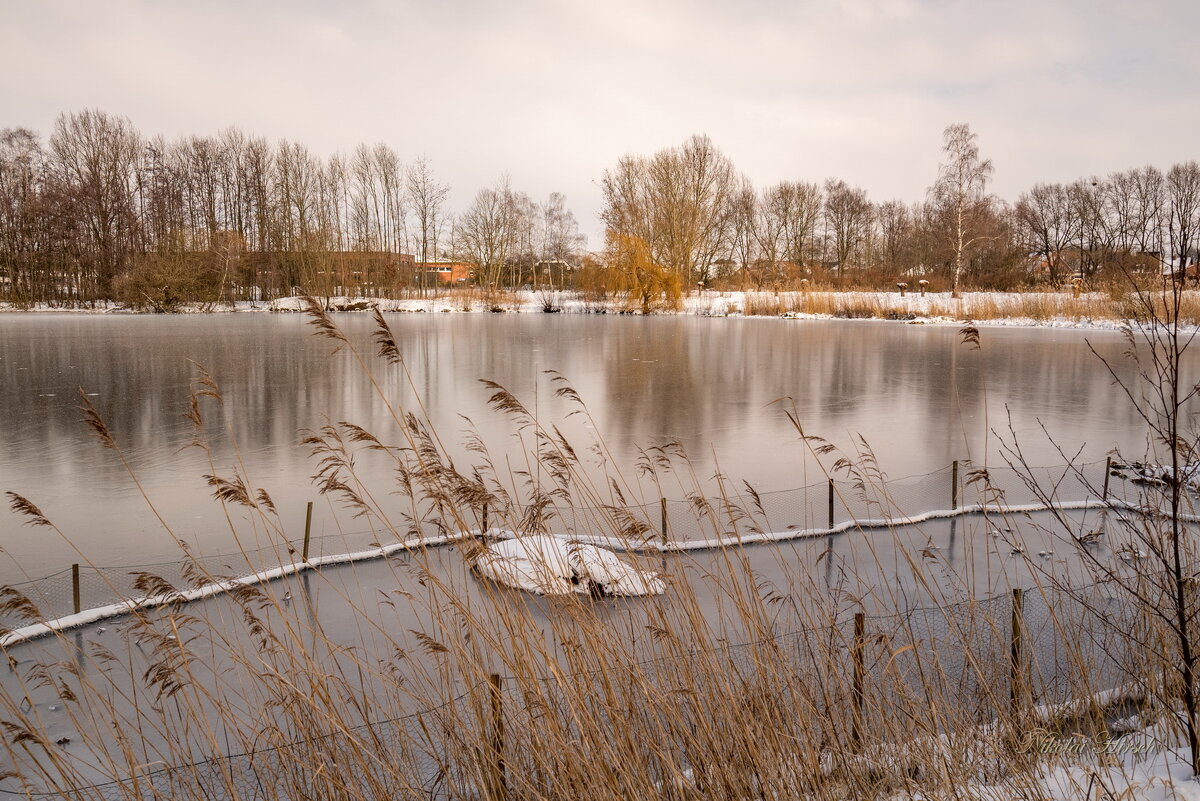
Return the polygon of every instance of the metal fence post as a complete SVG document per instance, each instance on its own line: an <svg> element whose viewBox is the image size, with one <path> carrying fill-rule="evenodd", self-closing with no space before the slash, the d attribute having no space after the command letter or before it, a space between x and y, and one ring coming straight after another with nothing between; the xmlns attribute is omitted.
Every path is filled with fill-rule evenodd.
<svg viewBox="0 0 1200 801"><path fill-rule="evenodd" d="M481 534L486 536L489 526L489 504L485 501L482 506L481 517Z"/></svg>
<svg viewBox="0 0 1200 801"><path fill-rule="evenodd" d="M73 609L75 614L79 614L82 610L81 597L80 565L77 562L72 565L72 587Z"/></svg>
<svg viewBox="0 0 1200 801"><path fill-rule="evenodd" d="M309 557L309 553L313 502L307 502L305 527L302 554L302 560L307 562Z"/></svg>
<svg viewBox="0 0 1200 801"><path fill-rule="evenodd" d="M832 478L828 480L828 528L831 529L834 527L834 516L835 494L834 480Z"/></svg>
<svg viewBox="0 0 1200 801"><path fill-rule="evenodd" d="M1109 487L1112 464L1112 459L1111 456L1106 458L1106 462L1103 483L1103 489L1102 500L1107 501L1109 494Z"/></svg>

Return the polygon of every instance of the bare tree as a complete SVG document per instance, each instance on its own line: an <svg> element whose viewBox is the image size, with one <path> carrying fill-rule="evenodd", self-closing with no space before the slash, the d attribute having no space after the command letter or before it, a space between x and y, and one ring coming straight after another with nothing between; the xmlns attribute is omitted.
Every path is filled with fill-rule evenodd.
<svg viewBox="0 0 1200 801"><path fill-rule="evenodd" d="M1074 242L1079 241L1077 216L1068 189L1061 184L1037 184L1026 193L1022 194L1016 205L1016 218L1020 228L1019 236L1031 253L1036 253L1045 261L1050 281L1056 283L1061 279L1063 252Z"/></svg>
<svg viewBox="0 0 1200 801"><path fill-rule="evenodd" d="M111 297L112 280L122 267L127 248L134 236L136 217L134 202L135 169L141 153L141 138L127 118L110 116L95 109L59 116L50 139L51 170L58 187L69 200L82 235L87 271L82 278L88 288L78 287L92 299Z"/></svg>
<svg viewBox="0 0 1200 801"><path fill-rule="evenodd" d="M1164 220L1166 202L1166 188L1165 179L1161 171L1156 168L1148 166L1132 172L1132 182L1135 195L1135 203L1132 208L1137 209L1132 221L1135 240L1141 252L1162 251Z"/></svg>
<svg viewBox="0 0 1200 801"><path fill-rule="evenodd" d="M810 183L784 181L766 188L753 205L753 224L750 228L758 253L769 273L762 270L756 280L760 284L767 278L776 283L782 276L785 261L804 268L815 241L817 224L823 213L823 196L820 186ZM743 199L739 202L744 206L747 200Z"/></svg>
<svg viewBox="0 0 1200 801"><path fill-rule="evenodd" d="M841 179L828 179L825 188L825 223L831 234L833 255L837 265L838 284L842 283L846 269L855 257L861 256L861 247L866 240L871 222L872 207L864 189L849 186Z"/></svg>
<svg viewBox="0 0 1200 801"><path fill-rule="evenodd" d="M272 187L275 197L274 225L278 235L277 248L285 252L281 264L285 286L289 292L295 287L307 287L312 291L327 295L332 294L332 284L328 275L322 275L321 262L321 237L319 229L319 189L321 165L309 150L301 144L282 141L275 155Z"/></svg>
<svg viewBox="0 0 1200 801"><path fill-rule="evenodd" d="M552 192L543 208L543 240L540 254L544 260L561 261L572 266L578 266L579 253L586 246L586 238L580 232L574 213L566 207L565 195L558 192Z"/></svg>
<svg viewBox="0 0 1200 801"><path fill-rule="evenodd" d="M947 215L950 223L950 245L953 255L951 270L951 295L957 298L967 253L986 237L980 230L981 221L992 200L985 190L994 170L991 161L980 158L977 137L966 124L952 124L945 127L943 149L946 159L939 167L938 179L929 192L931 201Z"/></svg>
<svg viewBox="0 0 1200 801"><path fill-rule="evenodd" d="M748 206L742 213L750 220L749 231L753 235L758 254L764 265L769 271L769 276L760 270L752 272L760 289L765 277L777 282L780 272L781 263L786 257L789 243L788 238L792 210L791 205L792 196L788 184L778 184L764 190L758 199L751 194L743 197L738 206Z"/></svg>
<svg viewBox="0 0 1200 801"><path fill-rule="evenodd" d="M898 199L877 204L874 213L874 218L879 230L879 240L878 245L879 257L883 264L898 274L902 274L911 267L911 243L913 232L913 222L908 208Z"/></svg>
<svg viewBox="0 0 1200 801"><path fill-rule="evenodd" d="M1097 178L1075 180L1067 189L1076 228L1078 251L1077 273L1080 279L1088 278L1096 272L1098 265L1102 264L1110 250L1116 228L1108 217L1106 205L1107 190Z"/></svg>
<svg viewBox="0 0 1200 801"><path fill-rule="evenodd" d="M785 182L778 185L777 191L780 196L779 208L784 220L784 257L796 265L807 266L809 255L815 246L817 226L821 218L823 209L823 196L821 187L817 183L801 182Z"/></svg>
<svg viewBox="0 0 1200 801"><path fill-rule="evenodd" d="M557 286L563 286L566 281L566 269L579 269L581 252L586 245L586 237L580 233L575 215L566 206L565 196L558 192L552 192L547 201L540 209L541 214L539 260L545 265L551 288L556 287L554 274L556 267L558 272Z"/></svg>
<svg viewBox="0 0 1200 801"><path fill-rule="evenodd" d="M1186 269L1200 250L1200 165L1195 160L1172 166L1166 177L1167 198L1168 202L1167 227L1171 258L1179 275L1184 276Z"/></svg>
<svg viewBox="0 0 1200 801"><path fill-rule="evenodd" d="M533 267L537 257L536 240L539 214L536 206L525 193L513 191L508 177L504 177L495 186L482 189L478 192L471 206L458 219L455 231L455 248L458 253L478 266L481 283L498 288L506 280L510 286L518 284L524 269Z"/></svg>
<svg viewBox="0 0 1200 801"><path fill-rule="evenodd" d="M753 188L748 180L742 179L739 186L733 193L730 200L731 216L731 227L728 241L730 253L729 263L739 266L745 274L751 275L757 287L761 287L764 279L773 274L777 256L777 251L765 249L762 244L770 245L770 237L760 230L760 221L758 215L758 199Z"/></svg>
<svg viewBox="0 0 1200 801"><path fill-rule="evenodd" d="M426 269L424 265L429 262L431 254L436 255L440 235L445 224L443 209L449 187L436 181L431 164L427 158L421 157L408 168L406 175L406 187L407 199L415 217L414 250L420 263L418 270L419 284L424 290Z"/></svg>
<svg viewBox="0 0 1200 801"><path fill-rule="evenodd" d="M479 281L485 285L495 287L500 285L508 262L512 239L509 229L509 205L506 196L510 189L503 180L499 187L486 187L478 191L470 207L458 218L455 228L454 248L457 253L477 266Z"/></svg>
<svg viewBox="0 0 1200 801"><path fill-rule="evenodd" d="M1081 464L1073 467L1073 476L1110 507L1097 527L1055 509L1045 530L1076 558L1071 570L1064 573L1051 566L1030 565L1048 582L1094 611L1101 625L1115 626L1121 638L1133 644L1136 663L1124 666L1141 675L1147 697L1186 734L1193 776L1200 776L1200 596L1195 592L1200 559L1195 531L1186 524L1194 511L1200 453L1200 438L1191 422L1200 391L1187 366L1196 336L1179 314L1186 297L1180 277L1172 273L1161 275L1162 285L1149 291L1139 281L1129 280L1128 315L1123 330L1131 373L1093 350L1112 377L1114 387L1145 426L1146 448L1139 460L1117 450L1113 474L1134 480L1139 488L1134 498L1120 491L1109 493L1107 476L1101 488L1090 481ZM1006 458L1041 502L1053 507L1061 474L1051 483L1029 462L1010 421L1008 441L1002 446ZM1096 606L1086 587L1080 589L1075 569L1084 568L1109 599L1118 598L1129 603L1134 615L1112 615L1112 607ZM1067 456L1068 450L1055 442L1059 452ZM1101 538L1110 546L1097 547ZM986 481L986 470L978 475Z"/></svg>
<svg viewBox="0 0 1200 801"><path fill-rule="evenodd" d="M30 304L52 294L46 285L47 271L39 268L40 255L48 244L41 221L43 217L42 200L46 155L36 135L28 129L19 128L0 131L0 289L6 289L9 296L21 304Z"/></svg>

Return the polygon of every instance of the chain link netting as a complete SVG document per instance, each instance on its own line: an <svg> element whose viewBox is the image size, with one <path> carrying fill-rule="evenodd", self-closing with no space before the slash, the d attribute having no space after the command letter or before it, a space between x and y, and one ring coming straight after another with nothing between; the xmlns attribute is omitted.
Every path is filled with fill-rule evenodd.
<svg viewBox="0 0 1200 801"><path fill-rule="evenodd" d="M756 688L770 686L772 697L788 696L795 721L856 713L853 730L836 734L845 738L894 727L935 703L976 724L987 724L1013 705L1059 705L1144 678L1133 633L1142 622L1138 605L1107 585L1065 590L1040 588L1024 591L1018 604L1011 594L906 610L902 613L840 617L827 626L788 632L760 641L661 656L587 682L505 677L498 698L484 686L424 712L184 766L148 770L132 778L55 794L20 793L23 797L85 799L238 799L292 797L313 785L313 775L335 776L353 763L354 798L454 797L489 782L478 747L501 722L503 755L510 775L544 775L549 766L533 735L554 726L565 743L578 733L581 710L602 727L631 726L661 737L655 758L698 769L707 729L703 706L687 700L702 690L686 682L719 675L727 692L743 694L753 711ZM836 480L790 491L674 501L622 509L579 507L546 522L551 532L577 534L636 519L649 537L666 535L672 541L742 533L828 528L831 496L835 522L901 517L981 503L1025 504L1047 500L1088 500L1107 490L1115 497L1135 498L1138 488L1118 479L1108 484L1104 462L1077 468L1037 468L1035 477L1007 469L949 469L885 482ZM69 569L17 587L48 617L72 612L77 586L83 609L132 597L137 573L150 573L183 587L200 575L228 577L300 560L294 549L269 549L197 558L198 567L185 570L175 563L122 567L81 568L77 585ZM656 702L629 708L613 698L653 697ZM773 726L786 728L793 723L758 710ZM312 554L319 554L337 540L313 543Z"/></svg>
<svg viewBox="0 0 1200 801"><path fill-rule="evenodd" d="M729 539L770 532L783 537L870 521L893 520L902 526L905 518L987 504L1014 505L1097 499L1106 488L1111 498L1134 503L1141 498L1142 486L1121 478L1105 481L1105 462L1016 470L1006 467L983 470L966 462L922 475L894 479L878 474L842 477L790 490L766 492L743 491L719 496L664 499L656 503L615 506L550 506L537 517L536 527L548 533L572 536L603 534L625 542L686 543L720 538ZM300 541L216 555L189 553L186 559L133 566L78 565L78 608L91 609L146 595L144 573L172 587L183 589L302 562ZM34 603L43 619L56 619L78 610L71 568L35 580L10 584ZM377 532L357 531L311 538L309 557L335 556L348 548L365 549L379 546ZM400 538L410 542L435 539L449 533L440 515L434 513L407 525ZM517 508L506 517L476 509L466 525L501 529L530 517ZM0 613L0 628L12 629L28 621L14 613Z"/></svg>
<svg viewBox="0 0 1200 801"><path fill-rule="evenodd" d="M287 744L176 767L153 770L125 780L65 792L28 795L41 799L242 799L290 797L313 784L313 775L337 775L340 765L354 764L354 798L449 798L487 781L477 743L487 742L500 714L504 760L512 774L547 769L532 732L544 736L548 726L567 743L577 736L582 715L593 730L629 727L666 736L656 754L673 753L676 767L694 765L707 726L702 705L687 700L704 689L687 684L720 676L723 692L744 694L750 704L756 689L770 685L772 698L787 695L794 705L782 721L846 718L848 709L860 709L862 731L880 730L938 704L975 725L992 721L1010 705L1012 693L1021 693L1024 704L1058 704L1136 681L1139 668L1127 633L1137 621L1136 606L1101 584L1073 590L1025 590L1016 619L1012 594L884 615L842 617L829 626L793 631L763 640L675 654L630 665L619 676L605 670L585 681L505 676L496 706L486 685L423 712ZM658 702L632 706L613 702L614 698L654 697ZM1021 654L1014 657L1014 622L1020 630Z"/></svg>
<svg viewBox="0 0 1200 801"><path fill-rule="evenodd" d="M384 800L409 797L442 797L441 789L462 781L447 758L446 743L461 735L461 721L468 718L469 695L465 695L415 715L372 723L287 744L180 766L147 770L129 778L58 793L17 793L0 789L0 796L77 801L127 801L131 799L186 799L190 801L228 801L265 798L317 798L329 784L329 776L354 787L354 798ZM345 768L354 765L352 775Z"/></svg>

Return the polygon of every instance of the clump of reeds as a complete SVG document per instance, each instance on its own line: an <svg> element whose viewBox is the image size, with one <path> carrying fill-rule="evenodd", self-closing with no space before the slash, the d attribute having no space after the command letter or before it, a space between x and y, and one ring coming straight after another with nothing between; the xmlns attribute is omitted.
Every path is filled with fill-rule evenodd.
<svg viewBox="0 0 1200 801"><path fill-rule="evenodd" d="M807 313L829 315L834 317L852 319L868 318L887 319L889 311L888 303L876 294L824 292L810 292L805 294L799 310Z"/></svg>
<svg viewBox="0 0 1200 801"><path fill-rule="evenodd" d="M745 296L743 313L748 316L779 316L784 314L803 310L803 302L797 292L746 292Z"/></svg>
<svg viewBox="0 0 1200 801"><path fill-rule="evenodd" d="M978 293L964 292L960 298L950 298L945 295L931 295L924 298L911 293L903 298L897 293L838 292L811 291L804 293L763 296L747 292L748 314L772 314L793 311L843 318L906 320L922 316L960 320L986 321L1007 319L1052 322L1088 323L1101 321L1120 322L1141 311L1146 302L1134 295L1093 292L1076 295L1071 292ZM1181 324L1191 326L1200 325L1200 292L1190 291L1181 293L1177 309L1167 293L1150 291L1140 294L1155 305L1163 319L1173 318L1177 312Z"/></svg>

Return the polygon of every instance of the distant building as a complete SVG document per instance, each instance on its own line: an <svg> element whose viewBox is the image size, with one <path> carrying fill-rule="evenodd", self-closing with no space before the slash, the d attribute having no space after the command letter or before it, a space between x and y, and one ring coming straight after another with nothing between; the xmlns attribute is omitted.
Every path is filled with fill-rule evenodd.
<svg viewBox="0 0 1200 801"><path fill-rule="evenodd" d="M417 272L426 278L427 283L434 283L454 285L468 282L475 276L475 265L466 262L444 259L416 263Z"/></svg>

